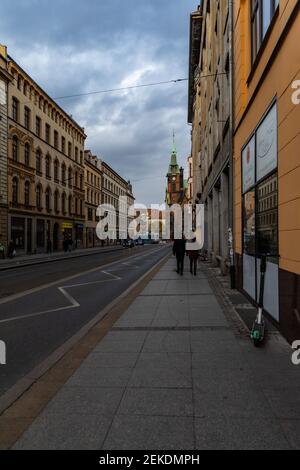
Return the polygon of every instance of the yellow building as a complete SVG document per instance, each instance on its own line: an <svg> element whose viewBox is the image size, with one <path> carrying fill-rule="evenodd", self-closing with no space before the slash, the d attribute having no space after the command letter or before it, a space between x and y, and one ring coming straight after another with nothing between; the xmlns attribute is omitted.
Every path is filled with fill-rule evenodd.
<svg viewBox="0 0 300 470"><path fill-rule="evenodd" d="M290 341L300 337L300 136L300 107L293 98L293 85L295 80L300 80L300 4L298 0L257 0L249 1L242 0L234 2L234 149L234 247L239 286L254 301L258 301L260 260L258 255L264 252L270 253L275 257L269 257L267 270L264 302L266 310L272 320L277 323L284 334ZM279 261L276 255L280 255Z"/></svg>
<svg viewBox="0 0 300 470"><path fill-rule="evenodd" d="M85 219L84 208L85 191L84 184L84 161L83 154L86 135L83 129L46 94L42 88L9 56L8 69L13 78L8 90L8 199L9 209L8 228L9 238L14 242L17 252L26 253L43 252L47 249L62 250L64 238L72 240L75 247L84 247L84 223Z"/></svg>
<svg viewBox="0 0 300 470"><path fill-rule="evenodd" d="M8 120L7 114L8 110L7 98L8 94L8 85L12 78L8 72L8 63L6 47L0 45L0 153L1 157L0 162L0 241L7 249L8 241L8 229L7 225L8 217L8 186L7 179L8 171L7 162L8 142L7 138Z"/></svg>
<svg viewBox="0 0 300 470"><path fill-rule="evenodd" d="M101 245L101 243L96 234L96 229L98 221L97 210L101 202L102 175L101 164L101 160L94 156L90 150L84 151L85 177L85 212L86 247L93 247Z"/></svg>

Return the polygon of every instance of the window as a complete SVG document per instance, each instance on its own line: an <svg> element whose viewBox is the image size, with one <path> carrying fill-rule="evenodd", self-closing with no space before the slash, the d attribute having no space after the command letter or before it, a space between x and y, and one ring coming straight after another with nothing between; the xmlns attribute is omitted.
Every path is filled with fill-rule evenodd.
<svg viewBox="0 0 300 470"><path fill-rule="evenodd" d="M69 141L68 146L68 155L71 159L72 155L72 145Z"/></svg>
<svg viewBox="0 0 300 470"><path fill-rule="evenodd" d="M17 162L18 160L19 146L19 142L17 136L13 136L12 143L12 155L13 161Z"/></svg>
<svg viewBox="0 0 300 470"><path fill-rule="evenodd" d="M79 148L75 147L75 160L78 164L78 149Z"/></svg>
<svg viewBox="0 0 300 470"><path fill-rule="evenodd" d="M50 126L51 125L47 124L45 126L45 138L47 143L50 144Z"/></svg>
<svg viewBox="0 0 300 470"><path fill-rule="evenodd" d="M41 119L38 117L36 117L36 134L39 138L41 135Z"/></svg>
<svg viewBox="0 0 300 470"><path fill-rule="evenodd" d="M24 110L24 124L25 128L29 130L30 128L30 109L27 107L25 107Z"/></svg>
<svg viewBox="0 0 300 470"><path fill-rule="evenodd" d="M57 183L59 180L59 163L57 159L56 159L54 163L54 178Z"/></svg>
<svg viewBox="0 0 300 470"><path fill-rule="evenodd" d="M18 122L19 106L19 101L14 97L13 96L12 103L12 119L17 122Z"/></svg>
<svg viewBox="0 0 300 470"><path fill-rule="evenodd" d="M50 197L50 189L48 188L46 189L45 198L45 206L47 211L50 211L51 210Z"/></svg>
<svg viewBox="0 0 300 470"><path fill-rule="evenodd" d="M58 191L55 191L54 198L54 209L57 214L59 211L59 195Z"/></svg>
<svg viewBox="0 0 300 470"><path fill-rule="evenodd" d="M251 24L252 46L252 58L253 62L254 62L262 43L272 21L274 15L279 4L279 0L251 0Z"/></svg>
<svg viewBox="0 0 300 470"><path fill-rule="evenodd" d="M278 197L275 182L277 182L277 173L276 173L258 185L258 200L257 221L257 248L259 253L268 253L277 254L278 248ZM264 196L259 196L262 193L260 188L265 188L266 192Z"/></svg>
<svg viewBox="0 0 300 470"><path fill-rule="evenodd" d="M61 149L62 153L66 154L65 153L65 139L66 138L62 137L61 142L61 146L62 148Z"/></svg>
<svg viewBox="0 0 300 470"><path fill-rule="evenodd" d="M58 133L55 129L54 134L54 146L57 150L58 148Z"/></svg>
<svg viewBox="0 0 300 470"><path fill-rule="evenodd" d="M62 184L64 184L65 186L66 182L66 166L64 163L62 166L61 174Z"/></svg>
<svg viewBox="0 0 300 470"><path fill-rule="evenodd" d="M243 215L244 237L244 253L251 255L255 255L255 190L252 190L244 195Z"/></svg>
<svg viewBox="0 0 300 470"><path fill-rule="evenodd" d="M68 170L68 184L69 188L72 188L72 180L73 178L72 174L72 170L70 167Z"/></svg>
<svg viewBox="0 0 300 470"><path fill-rule="evenodd" d="M27 181L26 180L24 187L24 202L26 207L29 207L30 203L30 183Z"/></svg>
<svg viewBox="0 0 300 470"><path fill-rule="evenodd" d="M26 142L24 149L24 163L28 168L30 165L30 145L27 143Z"/></svg>
<svg viewBox="0 0 300 470"><path fill-rule="evenodd" d="M42 207L41 201L42 189L40 185L39 184L36 188L36 207L39 209L43 208Z"/></svg>
<svg viewBox="0 0 300 470"><path fill-rule="evenodd" d="M66 212L66 195L67 194L63 193L62 198L62 211L64 215Z"/></svg>
<svg viewBox="0 0 300 470"><path fill-rule="evenodd" d="M36 155L36 169L37 173L42 173L42 158L41 151L38 149L37 148Z"/></svg>
<svg viewBox="0 0 300 470"><path fill-rule="evenodd" d="M18 204L18 180L15 176L12 181L12 200L13 204Z"/></svg>
<svg viewBox="0 0 300 470"><path fill-rule="evenodd" d="M49 155L47 155L46 160L46 176L47 178L51 178L51 159Z"/></svg>
<svg viewBox="0 0 300 470"><path fill-rule="evenodd" d="M68 209L69 215L72 215L72 196L70 195L68 199Z"/></svg>

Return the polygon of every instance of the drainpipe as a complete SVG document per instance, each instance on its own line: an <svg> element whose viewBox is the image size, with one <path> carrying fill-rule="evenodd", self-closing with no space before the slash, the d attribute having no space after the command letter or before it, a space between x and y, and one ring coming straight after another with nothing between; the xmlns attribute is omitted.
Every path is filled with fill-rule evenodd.
<svg viewBox="0 0 300 470"><path fill-rule="evenodd" d="M234 30L233 19L233 0L229 0L229 85L230 127L229 140L230 138L229 177L229 222L230 226L228 236L230 256L230 269L231 289L235 289L236 285L235 274L235 267L234 246L235 242L234 238L235 234L234 225L234 167L233 150L234 116L234 64L233 60L234 54L233 40L234 38L233 34Z"/></svg>

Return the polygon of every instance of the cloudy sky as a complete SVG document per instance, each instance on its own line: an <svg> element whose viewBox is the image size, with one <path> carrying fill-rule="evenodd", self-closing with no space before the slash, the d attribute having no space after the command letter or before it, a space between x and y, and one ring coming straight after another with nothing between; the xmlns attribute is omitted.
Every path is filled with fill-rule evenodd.
<svg viewBox="0 0 300 470"><path fill-rule="evenodd" d="M0 43L7 45L9 54L53 97L170 80L188 77L188 67L189 14L197 8L198 0L14 0L1 0L0 33ZM58 103L85 128L88 135L86 146L110 164L125 178L132 180L137 201L146 204L164 202L165 177L169 163L173 128L175 128L179 163L186 168L186 159L190 149L190 129L187 123L187 82L62 100Z"/></svg>

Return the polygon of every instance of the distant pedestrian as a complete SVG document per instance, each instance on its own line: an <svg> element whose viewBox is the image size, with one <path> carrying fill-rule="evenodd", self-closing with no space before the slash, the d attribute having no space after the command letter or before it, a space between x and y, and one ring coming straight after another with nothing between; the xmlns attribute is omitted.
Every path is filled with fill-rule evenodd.
<svg viewBox="0 0 300 470"><path fill-rule="evenodd" d="M16 254L15 245L13 240L11 240L8 246L8 256L9 258L13 258Z"/></svg>
<svg viewBox="0 0 300 470"><path fill-rule="evenodd" d="M0 256L3 258L1 259L5 259L5 246L1 241L0 244Z"/></svg>
<svg viewBox="0 0 300 470"><path fill-rule="evenodd" d="M71 252L73 247L73 241L71 237L68 241L68 251Z"/></svg>
<svg viewBox="0 0 300 470"><path fill-rule="evenodd" d="M181 275L183 275L184 265L184 260L186 248L186 241L184 237L181 238L183 239L178 239L174 241L173 248L173 255L176 256L177 264L177 273Z"/></svg>

